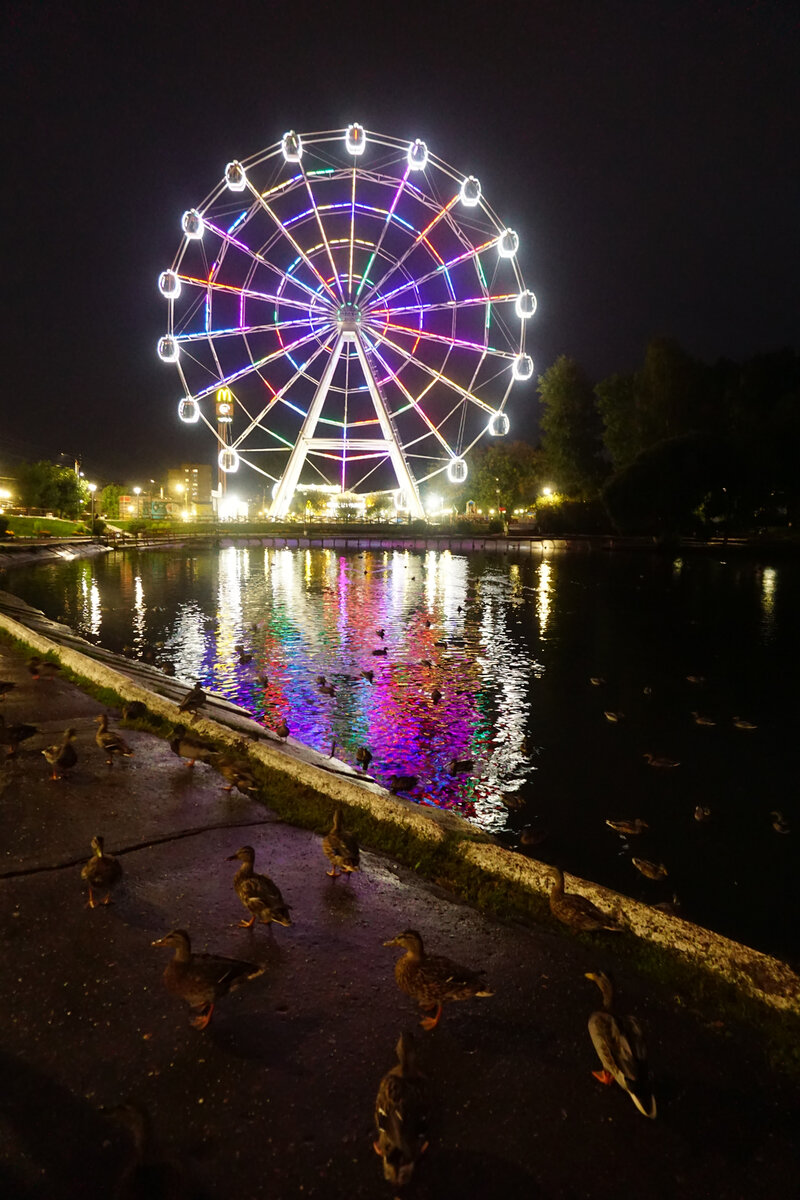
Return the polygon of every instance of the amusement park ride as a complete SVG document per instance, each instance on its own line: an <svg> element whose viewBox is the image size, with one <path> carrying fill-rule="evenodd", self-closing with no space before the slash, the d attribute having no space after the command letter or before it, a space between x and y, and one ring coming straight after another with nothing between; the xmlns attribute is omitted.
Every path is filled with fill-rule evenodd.
<svg viewBox="0 0 800 1200"><path fill-rule="evenodd" d="M506 409L511 393L533 379L534 363L525 349L526 325L536 308L534 293L526 289L517 260L519 236L500 222L475 177L463 175L429 152L425 143L376 134L354 123L346 129L307 134L287 132L280 141L246 160L229 162L221 181L199 206L183 213L181 243L171 267L160 274L159 288L168 305L167 333L158 341L159 358L177 367L183 393L177 408L182 422L205 424L217 440L221 492L227 475L245 465L272 485L271 517L285 517L299 484L333 485L343 493L392 493L397 509L422 517L421 484L443 474L455 485L467 480L467 455L483 436L503 437L510 427Z"/></svg>

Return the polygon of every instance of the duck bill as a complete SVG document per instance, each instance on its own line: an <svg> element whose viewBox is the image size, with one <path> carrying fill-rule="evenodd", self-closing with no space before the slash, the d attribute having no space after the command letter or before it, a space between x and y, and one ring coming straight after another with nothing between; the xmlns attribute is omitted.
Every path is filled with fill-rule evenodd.
<svg viewBox="0 0 800 1200"><path fill-rule="evenodd" d="M397 937L383 942L383 947L390 947L397 946L399 943Z"/></svg>
<svg viewBox="0 0 800 1200"><path fill-rule="evenodd" d="M234 854L230 856L226 856L225 862L226 861L233 861L237 859L239 855L235 854Z"/></svg>
<svg viewBox="0 0 800 1200"><path fill-rule="evenodd" d="M163 947L168 944L164 938L160 938L150 943L152 947Z"/></svg>

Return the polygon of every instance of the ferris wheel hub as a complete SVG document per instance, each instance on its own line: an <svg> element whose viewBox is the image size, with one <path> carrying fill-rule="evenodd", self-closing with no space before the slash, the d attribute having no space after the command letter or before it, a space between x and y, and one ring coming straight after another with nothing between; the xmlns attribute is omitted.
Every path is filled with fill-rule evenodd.
<svg viewBox="0 0 800 1200"><path fill-rule="evenodd" d="M345 303L339 306L336 315L337 324L340 331L355 331L361 328L362 316L359 306L353 303Z"/></svg>

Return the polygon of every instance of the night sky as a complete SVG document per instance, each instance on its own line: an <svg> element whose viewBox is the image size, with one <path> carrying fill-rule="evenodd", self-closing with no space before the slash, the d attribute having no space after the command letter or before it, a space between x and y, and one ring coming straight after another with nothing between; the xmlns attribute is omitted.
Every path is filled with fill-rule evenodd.
<svg viewBox="0 0 800 1200"><path fill-rule="evenodd" d="M180 214L203 199L232 157L245 158L294 128L301 132L341 127L354 120L380 132L424 140L451 165L480 177L487 199L520 235L522 272L540 301L527 341L539 372L566 352L596 377L637 367L650 336L668 335L706 361L797 345L800 202L800 19L796 2L711 3L707 0L530 0L526 3L270 3L26 3L7 3L3 22L5 103L5 377L0 434L0 475L21 459L80 454L87 476L133 483L186 458L213 456L209 435L201 443L176 418L177 377L154 355L165 312L155 282L178 248ZM535 428L533 387L511 412L515 433Z"/></svg>

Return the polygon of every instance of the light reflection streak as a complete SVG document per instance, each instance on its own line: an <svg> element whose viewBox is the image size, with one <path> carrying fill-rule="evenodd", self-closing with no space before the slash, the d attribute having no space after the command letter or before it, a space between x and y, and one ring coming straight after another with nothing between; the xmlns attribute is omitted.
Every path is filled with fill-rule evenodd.
<svg viewBox="0 0 800 1200"><path fill-rule="evenodd" d="M544 637L549 618L551 605L551 582L552 568L549 562L542 561L538 567L537 610L540 636Z"/></svg>

